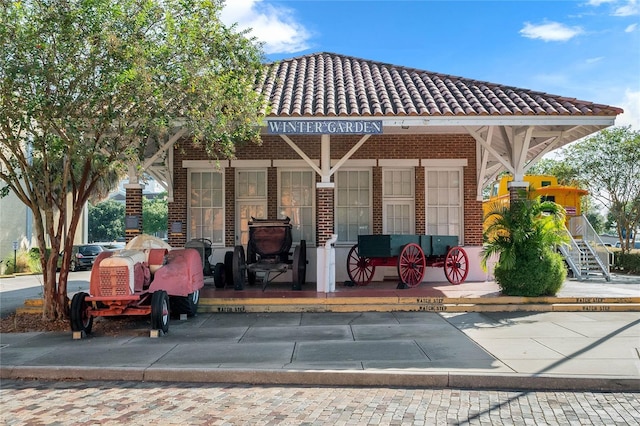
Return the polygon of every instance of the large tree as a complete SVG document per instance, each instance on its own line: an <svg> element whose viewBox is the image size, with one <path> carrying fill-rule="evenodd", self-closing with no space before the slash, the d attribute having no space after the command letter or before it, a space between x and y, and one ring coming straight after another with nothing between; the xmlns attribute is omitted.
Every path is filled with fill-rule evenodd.
<svg viewBox="0 0 640 426"><path fill-rule="evenodd" d="M243 33L222 24L219 18L222 0L25 0L1 2L0 7L0 178L4 182L3 193L14 192L33 212L35 231L42 256L44 288L44 318L51 319L66 317L68 303L67 290L68 264L76 228L84 205L104 186L105 177L121 175L126 164L129 171L140 165L149 141L166 140L180 129L213 158L225 158L233 155L235 143L241 142L259 141L258 126L264 101L252 86L263 62L260 47ZM63 268L56 283L56 256L44 257L48 245L55 254L64 246Z"/></svg>
<svg viewBox="0 0 640 426"><path fill-rule="evenodd" d="M108 200L94 205L89 202L88 217L88 240L91 242L101 241L105 242L110 241L114 241L125 236L125 204L112 200Z"/></svg>
<svg viewBox="0 0 640 426"><path fill-rule="evenodd" d="M640 132L631 130L629 126L606 129L589 138L568 146L564 151L564 157L572 169L577 171L578 178L582 186L590 191L590 195L601 203L615 219L617 231L621 242L621 247L625 251L632 247L640 221Z"/></svg>
<svg viewBox="0 0 640 426"><path fill-rule="evenodd" d="M143 198L143 231L145 234L154 235L161 231L167 231L168 215L168 204L165 192L152 199Z"/></svg>
<svg viewBox="0 0 640 426"><path fill-rule="evenodd" d="M583 189L587 189L580 178L580 170L575 168L573 162L563 159L543 158L529 169L527 173L534 175L551 175L556 177L559 185L573 186ZM598 234L605 230L605 220L595 204L593 199L590 195L581 198L581 210L591 225Z"/></svg>
<svg viewBox="0 0 640 426"><path fill-rule="evenodd" d="M561 159L543 158L532 166L527 172L527 174L536 175L551 175L556 177L559 185L574 186L581 185L577 177L577 171L573 169L569 163Z"/></svg>

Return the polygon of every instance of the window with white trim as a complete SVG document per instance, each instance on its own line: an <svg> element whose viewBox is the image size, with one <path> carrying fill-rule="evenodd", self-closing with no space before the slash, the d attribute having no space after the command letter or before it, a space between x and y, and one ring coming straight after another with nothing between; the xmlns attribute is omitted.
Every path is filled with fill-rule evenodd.
<svg viewBox="0 0 640 426"><path fill-rule="evenodd" d="M278 206L279 218L290 217L292 226L292 238L294 245L302 240L306 241L307 245L315 243L315 210L314 203L315 199L314 190L315 185L314 174L313 170L296 170L278 169L278 188L279 192L278 199Z"/></svg>
<svg viewBox="0 0 640 426"><path fill-rule="evenodd" d="M383 176L383 234L414 234L415 226L414 213L415 209L414 182L414 168L394 169L386 168L382 170Z"/></svg>
<svg viewBox="0 0 640 426"><path fill-rule="evenodd" d="M222 245L224 242L224 184L223 173L217 171L201 170L203 171L190 170L189 175L189 239L202 238L208 239L215 245Z"/></svg>
<svg viewBox="0 0 640 426"><path fill-rule="evenodd" d="M357 241L357 235L372 234L371 223L372 200L371 193L371 169L361 170L338 170L335 177L336 196L335 197L335 227L338 237L338 241L352 243Z"/></svg>
<svg viewBox="0 0 640 426"><path fill-rule="evenodd" d="M453 169L437 169L427 168L425 173L426 179L426 233L429 235L453 235L461 237L462 231L462 211L463 207L462 186L462 169L457 168Z"/></svg>
<svg viewBox="0 0 640 426"><path fill-rule="evenodd" d="M248 224L252 217L262 219L267 218L267 171L264 169L251 169L253 170L236 169L236 186L235 190L236 202L236 244L247 245L249 238L249 228Z"/></svg>

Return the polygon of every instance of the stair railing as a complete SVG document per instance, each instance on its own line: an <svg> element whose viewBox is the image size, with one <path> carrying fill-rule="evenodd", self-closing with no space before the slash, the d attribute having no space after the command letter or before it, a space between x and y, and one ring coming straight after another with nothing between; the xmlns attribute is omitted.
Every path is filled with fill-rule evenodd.
<svg viewBox="0 0 640 426"><path fill-rule="evenodd" d="M572 272L574 277L582 282L585 257L582 251L572 236L570 231L565 227L566 234L568 237L568 242L559 246L559 249Z"/></svg>
<svg viewBox="0 0 640 426"><path fill-rule="evenodd" d="M607 280L610 279L610 269L612 258L612 254L607 248L602 240L585 216L581 215L582 216L575 216L570 218L569 223L569 231L573 239L580 239L587 243L589 249L600 266Z"/></svg>

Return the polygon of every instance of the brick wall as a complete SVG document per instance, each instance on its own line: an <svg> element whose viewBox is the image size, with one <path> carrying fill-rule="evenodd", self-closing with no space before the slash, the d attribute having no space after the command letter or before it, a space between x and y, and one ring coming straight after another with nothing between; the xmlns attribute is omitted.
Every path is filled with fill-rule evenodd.
<svg viewBox="0 0 640 426"><path fill-rule="evenodd" d="M476 154L475 141L471 136L463 134L447 134L445 135L372 135L366 143L350 158L358 159L467 159L467 165L464 169L464 218L465 230L464 239L465 245L482 245L482 202L476 200ZM186 238L187 189L186 170L182 168L182 161L186 159L206 159L203 150L190 148L188 143L183 143L174 148L174 202L169 204L169 223L179 220L185 223L185 234L181 236L170 236L170 243L175 246L183 245ZM297 153L292 149L277 135L264 135L261 145L245 145L237 147L236 157L243 160L286 159L300 159ZM229 247L234 244L235 210L234 187L234 168L228 168L225 172L225 209L226 243ZM331 223L319 223L317 229L317 243L321 245L333 232L333 190L316 189L317 220L320 221L322 210L331 206L331 212L326 212L331 218ZM425 182L424 168L420 166L415 168L415 207L416 233L425 233ZM382 232L382 198L381 191L382 175L380 167L374 167L372 176L374 184L373 201L374 209L373 230L377 233ZM361 137L357 135L331 136L331 158L336 159L342 158ZM295 135L290 138L312 159L320 159L320 136L301 136ZM277 169L268 168L268 215L275 215L277 207Z"/></svg>
<svg viewBox="0 0 640 426"><path fill-rule="evenodd" d="M323 245L331 236L334 232L334 188L316 188L316 207L317 211L316 215L317 221L316 236L317 246Z"/></svg>
<svg viewBox="0 0 640 426"><path fill-rule="evenodd" d="M142 233L143 229L142 202L143 191L141 186L137 185L137 186L132 185L125 188L126 193L125 204L125 216L138 216L138 225L137 229L125 229L125 240L128 242L138 235Z"/></svg>
<svg viewBox="0 0 640 426"><path fill-rule="evenodd" d="M415 232L420 235L424 235L426 231L426 227L425 214L426 210L425 197L425 172L424 167L415 167Z"/></svg>
<svg viewBox="0 0 640 426"><path fill-rule="evenodd" d="M383 209L382 200L382 167L377 166L372 168L372 206L373 210L372 227L373 234L381 234L383 229L383 217L382 213ZM377 212L381 212L378 215Z"/></svg>

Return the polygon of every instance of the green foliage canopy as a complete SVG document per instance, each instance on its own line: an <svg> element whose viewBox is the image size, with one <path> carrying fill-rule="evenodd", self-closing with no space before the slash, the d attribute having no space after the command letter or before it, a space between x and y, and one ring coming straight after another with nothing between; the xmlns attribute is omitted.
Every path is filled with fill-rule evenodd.
<svg viewBox="0 0 640 426"><path fill-rule="evenodd" d="M114 241L125 236L125 231L124 227L125 223L125 205L116 201L109 200L95 204L89 204L88 215L88 241L99 241L103 242Z"/></svg>
<svg viewBox="0 0 640 426"><path fill-rule="evenodd" d="M168 224L168 205L165 192L164 197L162 193L157 197L151 200L143 196L143 233L151 235L154 235L158 232L167 230Z"/></svg>
<svg viewBox="0 0 640 426"><path fill-rule="evenodd" d="M640 131L632 131L629 126L606 129L589 138L568 146L563 152L565 160L570 168L574 169L582 187L588 189L591 195L609 210L610 214L614 217L623 250L627 251L632 245L633 240L631 236L640 224Z"/></svg>
<svg viewBox="0 0 640 426"><path fill-rule="evenodd" d="M108 188L124 171L124 166L140 165L149 144L153 150L181 128L213 158L233 157L236 143L259 141L259 124L265 108L262 96L254 90L255 79L262 68L260 47L243 33L222 24L219 18L223 2L218 0L25 0L1 2L0 8L0 178L5 184L0 190L5 194L11 191L34 212L34 227L42 253L48 240L53 251L58 252L64 237L64 253L70 253L76 228L85 203ZM60 278L56 283L55 264L42 256L45 300L44 315L51 319L66 316L66 282L69 257L64 258Z"/></svg>

